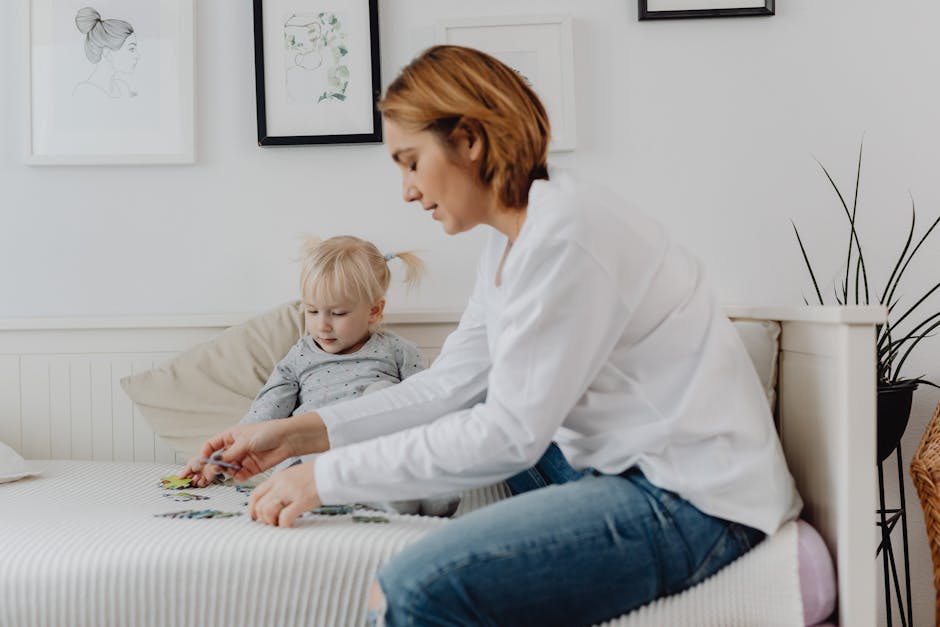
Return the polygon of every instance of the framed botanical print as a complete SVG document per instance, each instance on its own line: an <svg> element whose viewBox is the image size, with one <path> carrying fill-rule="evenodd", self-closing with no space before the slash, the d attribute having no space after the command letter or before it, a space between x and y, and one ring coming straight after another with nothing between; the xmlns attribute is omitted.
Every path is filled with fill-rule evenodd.
<svg viewBox="0 0 940 627"><path fill-rule="evenodd" d="M258 143L262 146L279 145L382 142L381 121L376 105L380 94L380 74L377 0L254 0L254 36Z"/></svg>

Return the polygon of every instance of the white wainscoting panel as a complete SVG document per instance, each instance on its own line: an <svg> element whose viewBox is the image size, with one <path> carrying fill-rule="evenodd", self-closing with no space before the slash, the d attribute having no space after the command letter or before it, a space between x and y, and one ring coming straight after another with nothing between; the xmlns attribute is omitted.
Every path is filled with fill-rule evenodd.
<svg viewBox="0 0 940 627"><path fill-rule="evenodd" d="M175 463L173 450L157 437L120 387L120 378L147 370L176 354L169 353L117 353L86 355L31 354L0 359L0 439L16 449L27 459L68 459L106 461L138 461Z"/></svg>
<svg viewBox="0 0 940 627"><path fill-rule="evenodd" d="M174 450L155 434L119 385L122 377L143 372L204 341L251 316L225 315L94 319L0 319L0 440L20 452L26 459L60 459L181 463ZM424 312L386 315L387 328L415 341L430 363L439 353L442 343L460 317L454 312Z"/></svg>

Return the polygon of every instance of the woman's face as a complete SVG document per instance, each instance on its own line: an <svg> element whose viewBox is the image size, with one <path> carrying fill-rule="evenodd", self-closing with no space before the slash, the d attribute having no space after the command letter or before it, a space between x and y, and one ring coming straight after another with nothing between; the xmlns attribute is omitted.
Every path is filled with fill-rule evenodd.
<svg viewBox="0 0 940 627"><path fill-rule="evenodd" d="M481 223L489 224L495 211L492 189L479 179L478 164L482 154L482 140L473 141L466 137L462 138L453 149L446 148L431 131L409 131L392 121L385 120L385 140L392 158L401 169L403 182L403 197L406 202L418 201L433 219L440 221L445 233L454 234L466 231Z"/></svg>
<svg viewBox="0 0 940 627"><path fill-rule="evenodd" d="M115 51L109 50L112 63L116 71L129 74L133 72L140 57L138 50L137 38L135 32L128 35L120 49Z"/></svg>

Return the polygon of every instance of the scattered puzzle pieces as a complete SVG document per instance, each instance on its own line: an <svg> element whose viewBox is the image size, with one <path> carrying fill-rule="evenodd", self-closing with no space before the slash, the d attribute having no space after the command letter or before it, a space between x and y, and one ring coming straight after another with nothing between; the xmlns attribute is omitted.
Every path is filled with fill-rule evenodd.
<svg viewBox="0 0 940 627"><path fill-rule="evenodd" d="M176 475L170 475L162 478L160 486L164 489L180 490L192 486L193 478L191 477L182 478Z"/></svg>
<svg viewBox="0 0 940 627"><path fill-rule="evenodd" d="M168 492L163 494L163 496L178 502L183 502L195 500L209 500L208 496L201 495L188 492L178 491L180 492Z"/></svg>
<svg viewBox="0 0 940 627"><path fill-rule="evenodd" d="M229 512L212 509L204 510L185 510L153 515L156 517L160 517L178 519L196 519L219 518L226 518L230 517L241 516L243 512Z"/></svg>

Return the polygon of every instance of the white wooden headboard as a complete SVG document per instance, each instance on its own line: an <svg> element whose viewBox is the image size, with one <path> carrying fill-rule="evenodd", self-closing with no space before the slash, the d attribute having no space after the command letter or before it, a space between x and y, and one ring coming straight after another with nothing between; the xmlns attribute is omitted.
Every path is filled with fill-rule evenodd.
<svg viewBox="0 0 940 627"><path fill-rule="evenodd" d="M780 321L781 348L778 366L777 410L781 441L806 506L804 516L820 531L835 556L839 580L839 625L855 627L874 627L876 611L875 442L875 326L885 320L882 307L824 307L768 308L726 307L730 318ZM118 385L121 377L145 370L251 316L245 314L141 318L55 319L0 319L0 439L30 459L68 459L179 463L172 449L156 437ZM390 329L416 342L431 360L460 316L454 312L389 313L385 320Z"/></svg>

